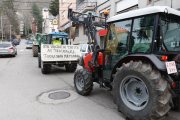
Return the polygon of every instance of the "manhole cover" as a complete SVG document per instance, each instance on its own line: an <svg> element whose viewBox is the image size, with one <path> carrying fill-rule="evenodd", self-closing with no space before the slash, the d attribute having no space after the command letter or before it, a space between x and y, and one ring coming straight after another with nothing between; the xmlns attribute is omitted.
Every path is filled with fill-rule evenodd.
<svg viewBox="0 0 180 120"><path fill-rule="evenodd" d="M40 94L37 98L38 101L42 103L49 104L58 104L68 102L70 102L78 98L79 96L75 91L71 90L54 90L56 91L51 91Z"/></svg>
<svg viewBox="0 0 180 120"><path fill-rule="evenodd" d="M57 100L62 99L68 98L70 95L70 93L66 92L57 92L49 94L49 98Z"/></svg>

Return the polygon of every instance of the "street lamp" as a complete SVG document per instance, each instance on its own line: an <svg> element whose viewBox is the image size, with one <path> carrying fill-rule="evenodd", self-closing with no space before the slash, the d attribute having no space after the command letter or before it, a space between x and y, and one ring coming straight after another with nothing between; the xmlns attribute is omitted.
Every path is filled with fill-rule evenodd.
<svg viewBox="0 0 180 120"><path fill-rule="evenodd" d="M2 14L1 16L1 25L2 37L2 42L3 40L3 32L2 19ZM3 19L5 19L4 17Z"/></svg>

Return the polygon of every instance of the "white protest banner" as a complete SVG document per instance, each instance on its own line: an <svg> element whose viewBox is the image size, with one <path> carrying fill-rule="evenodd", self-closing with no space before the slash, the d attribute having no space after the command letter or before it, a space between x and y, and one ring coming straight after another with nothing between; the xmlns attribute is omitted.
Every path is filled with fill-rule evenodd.
<svg viewBox="0 0 180 120"><path fill-rule="evenodd" d="M174 61L170 61L172 62L166 62L166 66L168 74L176 73L177 72L176 65Z"/></svg>
<svg viewBox="0 0 180 120"><path fill-rule="evenodd" d="M81 53L80 52L80 46L78 45L59 45L45 44L41 44L41 57L42 61L77 61Z"/></svg>

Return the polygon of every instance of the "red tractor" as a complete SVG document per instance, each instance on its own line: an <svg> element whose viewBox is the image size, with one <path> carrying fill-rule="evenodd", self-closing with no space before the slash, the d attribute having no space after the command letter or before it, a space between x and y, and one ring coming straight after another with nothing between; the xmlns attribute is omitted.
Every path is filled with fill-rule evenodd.
<svg viewBox="0 0 180 120"><path fill-rule="evenodd" d="M74 84L77 92L82 95L86 95L90 94L93 88L93 81L99 84L101 88L106 88L107 90L111 90L114 98L114 102L118 107L118 111L122 112L126 117L132 120L145 120L158 119L166 116L171 108L175 110L179 109L180 79L180 60L179 56L180 52L180 12L169 7L155 6L136 10L117 15L110 18L106 21L108 13L107 11L105 14L104 22L95 22L94 19L99 16L94 16L90 13L83 18L76 17L76 14L83 14L69 10L68 17L74 23L82 23L86 25L89 41L89 43L93 43L95 50L79 60L80 65L84 68L76 70L74 77ZM104 48L100 48L95 37L95 26L99 26L107 28L107 33Z"/></svg>

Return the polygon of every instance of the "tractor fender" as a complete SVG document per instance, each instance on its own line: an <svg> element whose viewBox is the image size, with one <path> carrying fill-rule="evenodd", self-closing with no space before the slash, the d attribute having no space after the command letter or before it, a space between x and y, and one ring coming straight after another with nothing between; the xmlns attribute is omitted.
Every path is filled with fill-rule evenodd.
<svg viewBox="0 0 180 120"><path fill-rule="evenodd" d="M133 54L131 55L127 55L127 56L120 59L116 64L113 69L112 74L111 72L111 77L110 81L112 81L113 77L112 79L112 75L116 73L116 69L117 67L121 67L123 63L127 63L131 61L138 61L136 60L146 61L153 64L155 66L156 66L157 69L161 71L166 71L166 67L165 62L160 61L154 54L147 54L149 55L141 54Z"/></svg>

